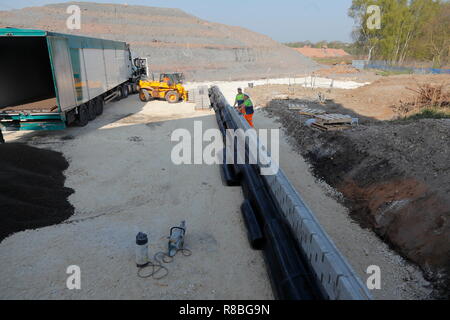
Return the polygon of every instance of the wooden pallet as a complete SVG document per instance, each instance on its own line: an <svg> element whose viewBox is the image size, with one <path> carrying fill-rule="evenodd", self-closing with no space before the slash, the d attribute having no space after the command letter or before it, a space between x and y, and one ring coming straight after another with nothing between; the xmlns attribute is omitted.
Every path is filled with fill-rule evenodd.
<svg viewBox="0 0 450 320"><path fill-rule="evenodd" d="M348 129L352 128L351 127L351 125L347 125L343 124L339 125L326 125L317 123L313 123L312 126L313 127L322 131L328 132L331 131L338 131Z"/></svg>
<svg viewBox="0 0 450 320"><path fill-rule="evenodd" d="M308 108L306 104L296 104L292 103L290 104L289 105L289 109L292 110L298 110L300 114L305 115L307 115L311 116L324 114L327 112L319 109Z"/></svg>
<svg viewBox="0 0 450 320"><path fill-rule="evenodd" d="M326 113L325 111L317 109L305 108L304 108L299 111L299 113L302 115L307 115L311 116L322 115Z"/></svg>
<svg viewBox="0 0 450 320"><path fill-rule="evenodd" d="M302 110L307 107L306 106L305 104L292 103L289 103L288 105L288 109L293 110Z"/></svg>
<svg viewBox="0 0 450 320"><path fill-rule="evenodd" d="M313 116L317 119L317 123L322 125L327 124L327 125L338 124L346 124L351 125L352 121L352 117L348 115L336 114L322 114L324 115L319 115Z"/></svg>

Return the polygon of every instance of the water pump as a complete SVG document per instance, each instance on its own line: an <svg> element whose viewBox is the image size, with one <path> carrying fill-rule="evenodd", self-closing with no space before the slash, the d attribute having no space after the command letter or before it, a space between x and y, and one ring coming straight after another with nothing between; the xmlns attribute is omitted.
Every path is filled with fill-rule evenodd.
<svg viewBox="0 0 450 320"><path fill-rule="evenodd" d="M168 247L168 253L169 257L174 257L177 253L179 251L184 250L184 240L186 232L186 222L182 221L179 227L173 227L170 229L170 233Z"/></svg>

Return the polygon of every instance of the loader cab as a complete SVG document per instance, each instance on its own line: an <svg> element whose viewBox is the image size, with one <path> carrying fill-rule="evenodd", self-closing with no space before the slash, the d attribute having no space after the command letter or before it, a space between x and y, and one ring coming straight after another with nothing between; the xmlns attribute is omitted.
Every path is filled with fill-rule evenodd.
<svg viewBox="0 0 450 320"><path fill-rule="evenodd" d="M172 85L183 84L184 78L183 74L181 73L164 73L160 74L160 82L166 82L170 86Z"/></svg>
<svg viewBox="0 0 450 320"><path fill-rule="evenodd" d="M183 84L185 79L184 76L184 74L182 73L174 73L174 76L177 80L177 84Z"/></svg>

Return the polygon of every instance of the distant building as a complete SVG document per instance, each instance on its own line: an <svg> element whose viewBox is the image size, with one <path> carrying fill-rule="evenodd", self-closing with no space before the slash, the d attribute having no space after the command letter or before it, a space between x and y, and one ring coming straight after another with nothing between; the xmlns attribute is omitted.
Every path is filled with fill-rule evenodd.
<svg viewBox="0 0 450 320"><path fill-rule="evenodd" d="M326 47L328 46L324 46L321 48L313 48L310 46L305 46L302 48L294 48L294 50L296 50L305 56L313 58L320 58L337 57L341 57L350 56L350 54L345 51L346 50L340 49L333 49Z"/></svg>

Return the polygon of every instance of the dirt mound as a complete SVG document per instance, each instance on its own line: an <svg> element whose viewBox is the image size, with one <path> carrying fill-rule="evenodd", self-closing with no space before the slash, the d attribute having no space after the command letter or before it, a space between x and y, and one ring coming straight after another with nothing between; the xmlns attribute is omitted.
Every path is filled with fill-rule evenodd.
<svg viewBox="0 0 450 320"><path fill-rule="evenodd" d="M394 107L407 103L414 103L418 95L416 91L425 85L440 86L450 88L450 75L401 75L395 76L385 77L368 85L349 92L342 97L353 101L353 105L364 103L366 104L365 108L369 109L368 102L371 104L372 109L384 109L386 114L391 114L391 118L403 115L397 114ZM337 99L336 102L341 103L342 101ZM384 121L390 118L383 118Z"/></svg>
<svg viewBox="0 0 450 320"><path fill-rule="evenodd" d="M150 67L153 72L163 72L178 71L185 72L188 80L228 80L293 75L309 73L317 67L316 63L297 52L265 36L243 28L208 22L177 9L159 8L154 7L81 2L55 4L39 7L33 7L10 11L0 11L0 25L6 26L42 29L65 33L70 33L123 41L130 43L132 50L143 56L150 57ZM81 9L81 30L67 30L66 20L69 16L65 11L70 4L77 4Z"/></svg>
<svg viewBox="0 0 450 320"><path fill-rule="evenodd" d="M288 95L291 99L300 98L298 99L308 98L316 99L319 92L323 94L329 101L333 101L330 105L339 104L348 110L340 110L339 114L344 112L350 114L350 110L354 112L356 117L364 117L371 118L375 120L390 120L406 115L396 110L395 106L401 106L405 104L418 106L417 101L419 96L417 91L426 85L438 88L442 86L443 90L446 92L450 91L450 75L400 75L394 76L384 77L372 83L356 89L347 90L341 89L317 89L313 90L304 88L300 85L280 85L258 86L251 89L246 89L258 105L264 105L274 98L274 91L278 95ZM417 108L410 108L409 115L418 111ZM328 108L328 104L322 107Z"/></svg>
<svg viewBox="0 0 450 320"><path fill-rule="evenodd" d="M302 154L311 164L316 176L325 181L344 195L352 217L364 227L372 229L402 255L420 266L437 286L445 289L449 285L450 259L450 171L449 163L450 151L447 144L450 139L450 120L431 120L388 122L371 122L351 130L339 132L320 132L303 125L308 118L288 108L286 101L271 101L267 110L272 115L278 116L295 145Z"/></svg>
<svg viewBox="0 0 450 320"><path fill-rule="evenodd" d="M74 191L64 187L65 177L62 172L68 168L68 163L61 153L32 147L23 144L9 143L0 145L0 241L15 232L43 227L59 223L73 215L74 209L67 199Z"/></svg>
<svg viewBox="0 0 450 320"><path fill-rule="evenodd" d="M336 65L332 67L328 68L321 69L314 72L315 75L322 76L326 76L338 74L350 74L359 73L359 70L350 65L340 64L342 65Z"/></svg>

